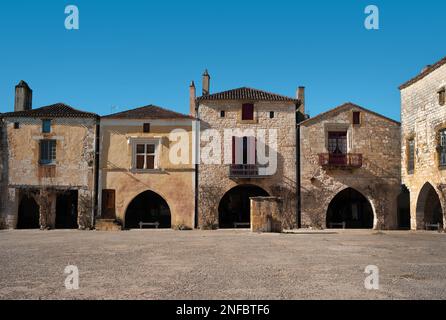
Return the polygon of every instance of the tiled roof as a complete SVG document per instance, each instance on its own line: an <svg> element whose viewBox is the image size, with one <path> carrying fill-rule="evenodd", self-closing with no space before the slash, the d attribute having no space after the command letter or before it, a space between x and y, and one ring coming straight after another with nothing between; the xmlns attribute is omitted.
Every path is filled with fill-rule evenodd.
<svg viewBox="0 0 446 320"><path fill-rule="evenodd" d="M427 67L426 69L417 76L408 81L400 86L399 89L401 90L406 88L410 86L415 83L424 78L431 73L442 66L446 64L446 57L445 57L436 63Z"/></svg>
<svg viewBox="0 0 446 320"><path fill-rule="evenodd" d="M121 112L109 115L103 116L102 119L193 119L193 117L191 116L172 111L158 106L153 105L149 105L134 109Z"/></svg>
<svg viewBox="0 0 446 320"><path fill-rule="evenodd" d="M305 125L321 119L322 117L330 115L335 113L354 108L354 109L358 109L363 111L369 113L386 120L394 123L398 125L401 125L401 123L397 121L370 110L350 102L347 102L337 107L322 113L314 117L308 119L300 123L300 125Z"/></svg>
<svg viewBox="0 0 446 320"><path fill-rule="evenodd" d="M298 100L293 98L281 95L275 94L260 90L244 87L239 88L226 91L203 96L197 98L198 101L221 100L243 100L266 101L277 101L294 102L298 102Z"/></svg>
<svg viewBox="0 0 446 320"><path fill-rule="evenodd" d="M40 108L22 111L12 112L6 113L2 115L5 117L35 117L42 118L40 117L59 118L96 118L99 116L96 114L75 109L72 107L63 103L57 103L52 105L46 106Z"/></svg>

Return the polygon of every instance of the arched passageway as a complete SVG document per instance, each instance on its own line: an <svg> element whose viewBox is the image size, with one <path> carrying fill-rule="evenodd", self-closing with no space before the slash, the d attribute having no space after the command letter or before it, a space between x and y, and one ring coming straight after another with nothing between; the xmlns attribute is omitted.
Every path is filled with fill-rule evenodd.
<svg viewBox="0 0 446 320"><path fill-rule="evenodd" d="M56 201L56 229L77 229L78 227L78 191L70 191L58 195Z"/></svg>
<svg viewBox="0 0 446 320"><path fill-rule="evenodd" d="M424 229L428 225L434 225L439 223L442 228L443 222L442 208L440 200L438 195L434 188L430 183L426 183L421 190L418 197L416 210L417 224L417 229Z"/></svg>
<svg viewBox="0 0 446 320"><path fill-rule="evenodd" d="M328 228L365 229L372 229L374 224L374 216L372 207L369 201L358 191L352 188L347 188L336 195L331 202L328 208L326 222Z"/></svg>
<svg viewBox="0 0 446 320"><path fill-rule="evenodd" d="M19 207L18 214L17 229L40 229L40 218L39 207L37 203L34 198L30 195L23 195L20 202Z"/></svg>
<svg viewBox="0 0 446 320"><path fill-rule="evenodd" d="M158 194L152 191L145 191L134 198L127 208L125 216L125 228L129 229L140 228L140 222L145 223L158 223L160 228L171 228L171 214L170 209L166 201Z"/></svg>
<svg viewBox="0 0 446 320"><path fill-rule="evenodd" d="M269 196L268 192L258 186L250 185L241 185L235 187L227 192L222 198L219 205L219 228L249 228L250 224L250 197L256 197Z"/></svg>
<svg viewBox="0 0 446 320"><path fill-rule="evenodd" d="M410 207L410 193L408 189L405 185L403 185L400 193L397 200L398 204L398 228L401 230L410 230L411 226Z"/></svg>

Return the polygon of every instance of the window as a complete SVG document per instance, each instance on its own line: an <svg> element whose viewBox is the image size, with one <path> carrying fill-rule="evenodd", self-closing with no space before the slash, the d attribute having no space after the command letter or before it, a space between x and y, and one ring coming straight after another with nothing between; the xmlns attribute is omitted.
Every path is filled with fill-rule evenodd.
<svg viewBox="0 0 446 320"><path fill-rule="evenodd" d="M150 133L150 123L147 123L143 124L143 132L146 133Z"/></svg>
<svg viewBox="0 0 446 320"><path fill-rule="evenodd" d="M56 158L56 140L41 140L40 143L40 164L44 165L55 164Z"/></svg>
<svg viewBox="0 0 446 320"><path fill-rule="evenodd" d="M346 155L347 153L347 132L329 132L328 135L328 150L330 154Z"/></svg>
<svg viewBox="0 0 446 320"><path fill-rule="evenodd" d="M148 143L134 143L134 169L139 170L151 170L156 169L157 165L156 164L156 155L157 143L153 142Z"/></svg>
<svg viewBox="0 0 446 320"><path fill-rule="evenodd" d="M446 167L446 129L442 129L444 130L440 130L439 135L439 165L442 167Z"/></svg>
<svg viewBox="0 0 446 320"><path fill-rule="evenodd" d="M270 119L273 119L275 116L275 114L272 110L269 114Z"/></svg>
<svg viewBox="0 0 446 320"><path fill-rule="evenodd" d="M408 173L411 174L414 172L415 166L415 139L411 138L413 139L408 140L408 156L407 163L408 161L407 167Z"/></svg>
<svg viewBox="0 0 446 320"><path fill-rule="evenodd" d="M252 104L243 104L242 107L242 121L245 121L254 120L254 105Z"/></svg>
<svg viewBox="0 0 446 320"><path fill-rule="evenodd" d="M232 137L232 164L253 165L257 163L257 141L255 137Z"/></svg>
<svg viewBox="0 0 446 320"><path fill-rule="evenodd" d="M440 106L444 106L446 102L446 87L444 87L438 91L439 100L439 104Z"/></svg>
<svg viewBox="0 0 446 320"><path fill-rule="evenodd" d="M356 125L360 125L361 123L361 113L356 111L354 112L353 113L353 124Z"/></svg>
<svg viewBox="0 0 446 320"><path fill-rule="evenodd" d="M45 120L42 120L42 133L51 133L51 120L47 119L43 119Z"/></svg>
<svg viewBox="0 0 446 320"><path fill-rule="evenodd" d="M20 123L19 122L15 122L14 125L14 129L19 129L20 127Z"/></svg>
<svg viewBox="0 0 446 320"><path fill-rule="evenodd" d="M223 118L225 117L225 111L223 110L221 111L220 112L220 117Z"/></svg>

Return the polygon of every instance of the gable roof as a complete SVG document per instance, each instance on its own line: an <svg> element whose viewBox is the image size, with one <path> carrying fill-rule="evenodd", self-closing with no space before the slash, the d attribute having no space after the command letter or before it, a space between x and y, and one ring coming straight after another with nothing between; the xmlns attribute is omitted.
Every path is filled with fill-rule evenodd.
<svg viewBox="0 0 446 320"><path fill-rule="evenodd" d="M315 121L319 120L324 117L350 109L358 109L363 111L364 112L372 114L385 120L388 121L392 122L398 125L401 125L401 123L397 121L365 108L350 102L347 102L337 107L322 113L314 117L313 117L301 122L300 125L304 125L309 124Z"/></svg>
<svg viewBox="0 0 446 320"><path fill-rule="evenodd" d="M70 106L63 103L57 103L52 105L46 106L40 108L6 113L3 114L3 117L35 117L42 118L40 117L57 118L98 118L98 114L78 110Z"/></svg>
<svg viewBox="0 0 446 320"><path fill-rule="evenodd" d="M289 97L268 92L256 89L245 87L239 88L221 92L203 96L197 98L197 101L205 101L228 100L244 100L267 101L279 101L292 102L296 103L300 100Z"/></svg>
<svg viewBox="0 0 446 320"><path fill-rule="evenodd" d="M145 106L129 110L113 114L104 116L101 118L106 119L194 119L194 117L163 108L158 106L153 105Z"/></svg>
<svg viewBox="0 0 446 320"><path fill-rule="evenodd" d="M425 70L415 77L406 82L399 87L400 90L404 89L424 78L437 69L446 64L446 57L444 57L444 58L432 65L428 66Z"/></svg>

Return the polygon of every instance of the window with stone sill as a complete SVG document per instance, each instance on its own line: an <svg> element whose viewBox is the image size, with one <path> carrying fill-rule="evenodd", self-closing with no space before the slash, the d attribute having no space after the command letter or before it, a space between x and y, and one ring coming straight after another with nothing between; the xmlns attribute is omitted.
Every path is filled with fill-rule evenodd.
<svg viewBox="0 0 446 320"><path fill-rule="evenodd" d="M438 92L439 105L442 106L444 106L446 103L446 87L442 87L444 88L441 88Z"/></svg>
<svg viewBox="0 0 446 320"><path fill-rule="evenodd" d="M158 140L149 139L147 140L140 140L132 141L133 157L132 155L133 160L132 169L138 171L142 171L159 170L158 160L158 156L159 142Z"/></svg>
<svg viewBox="0 0 446 320"><path fill-rule="evenodd" d="M50 165L55 164L56 158L56 141L54 140L41 140L40 143L40 157L39 161L41 165Z"/></svg>
<svg viewBox="0 0 446 320"><path fill-rule="evenodd" d="M414 173L415 165L415 141L413 138L408 140L408 146L407 163L407 170L409 174L413 174Z"/></svg>
<svg viewBox="0 0 446 320"><path fill-rule="evenodd" d="M439 143L438 147L439 159L439 166L442 167L446 167L446 129L443 129L439 131Z"/></svg>

